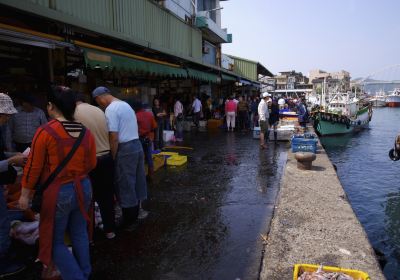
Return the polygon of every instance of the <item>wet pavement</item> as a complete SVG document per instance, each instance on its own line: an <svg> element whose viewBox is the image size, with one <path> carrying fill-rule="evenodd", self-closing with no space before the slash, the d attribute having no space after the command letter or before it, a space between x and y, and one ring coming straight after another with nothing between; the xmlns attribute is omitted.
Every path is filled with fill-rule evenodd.
<svg viewBox="0 0 400 280"><path fill-rule="evenodd" d="M149 200L144 206L151 213L135 232L119 232L116 239L110 241L98 236L92 249L93 266L93 279L254 279L258 280L264 245L260 235L267 232L272 215L281 177L286 160L288 144L283 142L276 144L271 143L268 149L260 151L257 140L252 139L251 134L217 132L213 133L199 132L185 135L185 143L181 146L191 146L194 150L174 150L189 156L186 166L175 168L163 168L156 172L153 181L149 187Z"/></svg>

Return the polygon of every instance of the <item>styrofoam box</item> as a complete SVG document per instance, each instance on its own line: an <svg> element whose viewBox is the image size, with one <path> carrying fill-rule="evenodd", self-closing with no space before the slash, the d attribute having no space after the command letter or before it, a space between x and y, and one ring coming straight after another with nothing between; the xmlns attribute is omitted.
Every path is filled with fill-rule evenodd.
<svg viewBox="0 0 400 280"><path fill-rule="evenodd" d="M163 133L163 141L165 142L169 142L173 140L174 136L174 131L170 130L164 130Z"/></svg>
<svg viewBox="0 0 400 280"><path fill-rule="evenodd" d="M207 125L207 121L199 121L199 126L202 127L206 127Z"/></svg>
<svg viewBox="0 0 400 280"><path fill-rule="evenodd" d="M260 137L260 127L254 127L253 130L253 138L255 139L259 139Z"/></svg>
<svg viewBox="0 0 400 280"><path fill-rule="evenodd" d="M294 129L286 129L281 127L277 129L277 140L280 141L290 141L294 133ZM275 130L271 129L269 131L269 140L271 141L275 140L274 135L274 131Z"/></svg>

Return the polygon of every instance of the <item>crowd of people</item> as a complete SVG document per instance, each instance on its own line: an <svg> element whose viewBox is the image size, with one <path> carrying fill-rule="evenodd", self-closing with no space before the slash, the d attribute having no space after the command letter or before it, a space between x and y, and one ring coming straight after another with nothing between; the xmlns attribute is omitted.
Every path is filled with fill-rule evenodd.
<svg viewBox="0 0 400 280"><path fill-rule="evenodd" d="M226 120L226 131L234 131L238 125L240 131L245 131L258 126L260 127L260 146L262 149L266 148L265 140L269 139L270 128L272 128L274 135L274 140L277 141L277 130L279 123L280 117L286 113L294 112L298 115L298 119L301 126L305 126L308 121L309 116L304 96L298 99L292 99L285 96L278 98L273 98L271 94L267 92L261 93L261 99L257 96L251 97L240 96L236 98L232 96L225 101L224 112Z"/></svg>
<svg viewBox="0 0 400 280"><path fill-rule="evenodd" d="M9 236L11 219L15 219L7 208L7 198L6 185L15 183L17 176L14 166L23 167L17 210L28 212L33 210L39 214L39 245L38 258L47 268L55 266L63 279L88 279L91 272L91 265L89 251L89 243L93 229L92 206L94 201L98 204L103 222L105 237L111 239L115 237L116 228L115 219L115 207L116 201L122 210L122 230L131 231L136 229L142 203L147 197L147 185L145 167L146 160L151 174L151 150L149 141L157 125L152 113L142 110L139 102L130 104L114 97L106 87L97 87L91 95L100 108L86 103L84 98L67 87L58 86L52 89L48 96L47 111L50 121L45 116L44 112L32 106L30 100L22 99L22 106L15 108L12 99L6 94L0 93L0 125L2 125L0 148L0 276L13 274L24 268L24 264L18 261ZM65 243L65 233L67 233L72 247L72 255Z"/></svg>
<svg viewBox="0 0 400 280"><path fill-rule="evenodd" d="M280 114L287 109L288 102L275 99L268 93L250 98L239 96L213 102L209 97L201 100L195 96L185 107L180 96L176 96L170 106L166 107L157 96L150 111L144 108L142 103L134 100L123 101L117 98L105 87L98 87L92 91L92 99L98 106L87 103L85 96L75 92L68 87L56 86L50 91L47 98L47 115L40 109L34 106L34 100L29 95L19 95L15 102L6 94L0 93L0 276L15 273L24 268L24 264L18 261L10 240L10 222L14 219L24 219L23 214L28 212L39 221L38 259L48 268L55 267L63 279L88 279L91 272L89 245L93 230L92 204L96 202L100 211L105 238L112 239L116 237L116 204L121 208L122 216L121 228L126 231L134 231L137 227L139 218L146 218L147 212L141 207L147 196L147 183L154 171L152 151L163 147L163 129L174 129L176 141L183 141L183 123L186 116L191 115L194 126L198 128L201 119L226 118L226 129L233 132L237 126L242 132L260 125L260 148L266 148L265 141L269 136L269 127L273 127L275 136ZM23 171L19 186L16 211L8 211L7 206L7 185L17 182L17 173L14 167L21 167ZM299 115L307 108L300 102L297 106ZM66 232L72 248L72 255L65 241ZM15 217L15 212L21 213L20 217Z"/></svg>

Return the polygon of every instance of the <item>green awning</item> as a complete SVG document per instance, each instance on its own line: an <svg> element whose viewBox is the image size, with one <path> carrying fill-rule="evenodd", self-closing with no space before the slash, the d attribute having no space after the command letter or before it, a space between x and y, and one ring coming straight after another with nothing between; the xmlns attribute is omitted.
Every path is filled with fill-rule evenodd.
<svg viewBox="0 0 400 280"><path fill-rule="evenodd" d="M187 72L184 68L170 66L131 58L123 56L93 50L84 48L84 50L86 65L93 68L97 67L122 70L150 74L158 76L170 76L182 78L187 78Z"/></svg>
<svg viewBox="0 0 400 280"><path fill-rule="evenodd" d="M229 81L237 81L237 78L226 74L223 74L222 72L221 76L222 80Z"/></svg>
<svg viewBox="0 0 400 280"><path fill-rule="evenodd" d="M193 68L188 68L188 75L190 78L208 82L217 83L221 82L220 81L219 77L216 74L204 72L199 70L191 69Z"/></svg>

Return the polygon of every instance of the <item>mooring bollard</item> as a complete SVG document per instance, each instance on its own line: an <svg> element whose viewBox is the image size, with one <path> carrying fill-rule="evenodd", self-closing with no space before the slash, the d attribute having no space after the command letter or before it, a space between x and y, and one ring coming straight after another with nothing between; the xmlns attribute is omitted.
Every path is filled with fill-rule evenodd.
<svg viewBox="0 0 400 280"><path fill-rule="evenodd" d="M297 161L297 168L301 170L311 170L312 166L312 162L316 159L316 154L309 152L298 152L294 154Z"/></svg>

